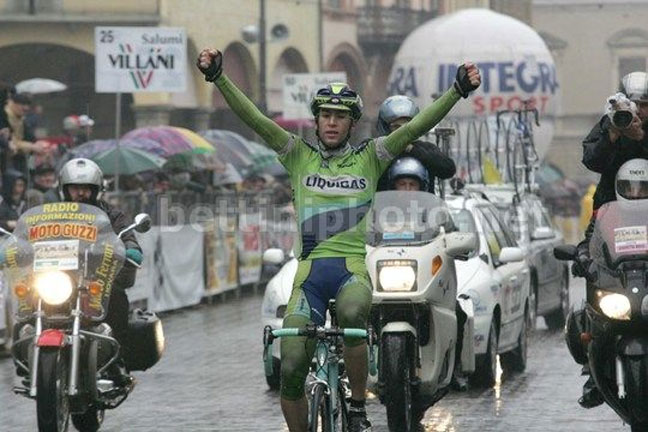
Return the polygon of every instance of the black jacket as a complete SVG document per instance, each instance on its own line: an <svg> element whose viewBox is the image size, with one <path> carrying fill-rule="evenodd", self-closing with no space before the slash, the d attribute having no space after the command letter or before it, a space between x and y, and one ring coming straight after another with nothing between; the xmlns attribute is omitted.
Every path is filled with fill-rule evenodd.
<svg viewBox="0 0 648 432"><path fill-rule="evenodd" d="M605 115L583 141L583 164L589 169L601 175L594 197L593 209L597 209L602 205L616 199L615 188L615 180L617 172L622 165L629 160L636 158L648 159L648 130L642 141L635 141L623 136L614 143L610 143L609 136L610 120Z"/></svg>
<svg viewBox="0 0 648 432"><path fill-rule="evenodd" d="M101 200L97 202L97 206L105 212L107 213L114 231L117 234L127 227L132 223L126 215L116 208L108 203ZM137 269L126 262L115 279L115 286L124 289L131 287L134 283ZM137 241L134 231L130 231L121 238L127 250L128 249L136 249L142 251Z"/></svg>
<svg viewBox="0 0 648 432"><path fill-rule="evenodd" d="M9 155L8 141L0 139L0 169L4 173L7 169L12 168L19 171L23 174L27 172L27 157L24 153L20 152L12 156ZM0 129L8 128L13 132L5 111L4 106L0 106ZM27 124L25 124L23 119L24 129L24 141L35 142L36 138L33 129Z"/></svg>
<svg viewBox="0 0 648 432"><path fill-rule="evenodd" d="M434 192L434 178L447 179L453 177L456 172L456 167L454 161L443 153L435 144L418 140L414 142L394 160L380 178L378 184L378 191L383 191L393 189L389 182L389 171L397 159L403 157L412 157L420 161L427 170L430 177L429 191Z"/></svg>
<svg viewBox="0 0 648 432"><path fill-rule="evenodd" d="M10 170L3 175L2 196L2 201L0 204L0 226L6 230L13 231L7 224L8 221L17 221L21 214L27 210L27 205L25 197L25 193L16 201L13 200L13 188L17 180L21 179L25 181L24 175L14 170Z"/></svg>

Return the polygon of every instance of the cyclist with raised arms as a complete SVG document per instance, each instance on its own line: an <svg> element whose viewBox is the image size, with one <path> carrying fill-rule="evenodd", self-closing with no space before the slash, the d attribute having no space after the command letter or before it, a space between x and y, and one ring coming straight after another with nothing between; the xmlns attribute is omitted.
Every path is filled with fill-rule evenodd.
<svg viewBox="0 0 648 432"><path fill-rule="evenodd" d="M404 126L387 136L368 140L357 146L349 145L350 132L362 115L362 99L344 83L332 83L319 90L310 103L316 121L317 143L310 143L286 131L264 115L222 72L223 55L215 49L204 49L199 55L197 65L207 81L212 82L218 87L232 110L265 141L266 145L278 153L279 159L290 175L301 243L296 252L299 262L292 293L285 314L283 327L303 327L311 322L323 326L329 299L336 298L338 323L343 328L366 328L371 301L371 286L365 264L365 216L370 207L378 179L394 157L400 154L406 146L438 123L461 97L465 97L480 85L480 75L475 65L468 63L459 67L453 87ZM306 432L308 410L304 387L316 342L298 336L281 341L281 406L290 431ZM345 339L344 358L352 393L349 416L349 432L372 430L365 409L365 396L368 366L367 346L363 340Z"/></svg>

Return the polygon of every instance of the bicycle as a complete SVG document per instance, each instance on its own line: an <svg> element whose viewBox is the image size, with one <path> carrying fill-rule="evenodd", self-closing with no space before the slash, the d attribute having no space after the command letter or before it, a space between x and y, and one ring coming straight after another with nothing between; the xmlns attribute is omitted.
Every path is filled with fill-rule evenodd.
<svg viewBox="0 0 648 432"><path fill-rule="evenodd" d="M348 409L347 400L350 396L350 386L343 367L342 358L342 341L344 337L364 338L368 340L370 357L370 373L373 377L377 372L376 362L377 354L376 336L372 328L366 329L350 328L340 329L333 319L332 326L328 328L321 326L309 325L303 328L287 328L274 330L269 326L264 327L264 350L263 357L267 377L272 375L272 344L275 338L294 336L305 336L309 338L316 338L318 342L315 350L314 359L309 375L310 389L308 432L325 432L348 431ZM336 313L332 312L330 316L334 317Z"/></svg>
<svg viewBox="0 0 648 432"><path fill-rule="evenodd" d="M515 191L519 193L519 184L523 181L528 192L532 192L533 186L535 183L535 171L538 167L539 158L536 151L533 136L532 124L529 118L530 114L533 114L534 123L540 127L538 108L533 108L531 100L522 101L522 107L517 109L509 110L501 110L497 112L496 117L498 132L498 137L501 123L500 119L503 114L509 113L514 114L511 118L506 129L506 150L507 172L509 179L514 181ZM517 170L524 170L521 179L518 175ZM514 136L510 135L514 132Z"/></svg>

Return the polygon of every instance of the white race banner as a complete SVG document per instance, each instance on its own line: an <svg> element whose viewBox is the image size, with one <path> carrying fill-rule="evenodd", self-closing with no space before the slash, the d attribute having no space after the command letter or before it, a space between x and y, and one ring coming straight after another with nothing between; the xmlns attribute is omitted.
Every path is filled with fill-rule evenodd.
<svg viewBox="0 0 648 432"><path fill-rule="evenodd" d="M312 97L318 89L322 88L332 82L346 82L347 77L345 72L328 72L312 74L307 73L295 74L287 74L283 75L283 118L287 120L293 120L312 119L312 114L310 110L310 102Z"/></svg>
<svg viewBox="0 0 648 432"><path fill-rule="evenodd" d="M100 93L167 92L182 92L186 90L187 70L187 47L186 34L184 28L137 27L95 27L95 92Z"/></svg>

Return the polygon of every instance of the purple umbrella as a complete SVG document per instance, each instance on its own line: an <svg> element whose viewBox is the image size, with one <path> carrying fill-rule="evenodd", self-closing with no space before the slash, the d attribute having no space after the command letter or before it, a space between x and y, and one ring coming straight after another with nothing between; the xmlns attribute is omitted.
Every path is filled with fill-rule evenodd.
<svg viewBox="0 0 648 432"><path fill-rule="evenodd" d="M115 139L110 139L108 140L93 140L85 143L73 149L71 152L74 157L90 158L98 154L114 148L118 145ZM154 141L142 138L143 139L131 140L124 139L119 142L120 146L135 148L162 157L166 157L167 155L165 150L161 145Z"/></svg>
<svg viewBox="0 0 648 432"><path fill-rule="evenodd" d="M158 126L156 127L146 127L133 130L124 135L122 139L129 140L133 140L138 141L144 139L148 139L156 142L164 149L166 157L179 153L192 151L194 147L190 141L177 129L169 126Z"/></svg>

